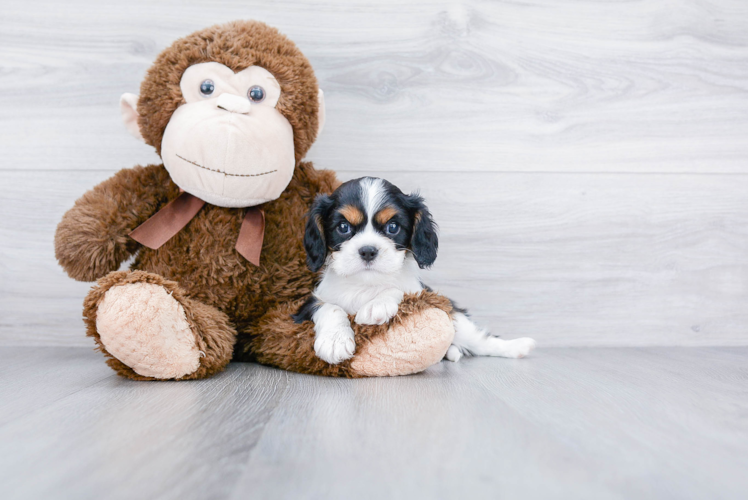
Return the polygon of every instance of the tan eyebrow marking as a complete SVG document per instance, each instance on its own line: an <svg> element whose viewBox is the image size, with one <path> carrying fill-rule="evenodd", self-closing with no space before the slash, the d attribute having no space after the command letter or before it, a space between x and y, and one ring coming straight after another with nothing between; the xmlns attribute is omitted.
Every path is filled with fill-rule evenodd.
<svg viewBox="0 0 748 500"><path fill-rule="evenodd" d="M387 206L378 212L375 217L376 221L382 225L389 221L393 217L399 212L396 209L390 206Z"/></svg>
<svg viewBox="0 0 748 500"><path fill-rule="evenodd" d="M350 205L346 205L339 209L339 213L345 217L350 224L357 225L363 222L364 218L364 214L357 207Z"/></svg>

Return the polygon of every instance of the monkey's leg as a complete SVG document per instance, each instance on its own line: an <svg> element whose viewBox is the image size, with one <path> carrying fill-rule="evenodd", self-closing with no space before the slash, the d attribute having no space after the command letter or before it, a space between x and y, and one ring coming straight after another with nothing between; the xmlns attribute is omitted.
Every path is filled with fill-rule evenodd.
<svg viewBox="0 0 748 500"><path fill-rule="evenodd" d="M194 379L208 377L222 370L231 359L236 333L225 314L215 308L189 298L175 283L155 274L139 271L118 271L101 278L89 293L84 302L84 317L88 335L94 338L99 348L107 357L107 364L123 377L139 380L164 379Z"/></svg>
<svg viewBox="0 0 748 500"><path fill-rule="evenodd" d="M297 325L290 316L297 311L302 302L284 304L264 315L259 322L247 330L240 332L234 359L239 360L252 360L292 371L327 376L354 377L406 375L419 372L440 361L444 356L454 337L454 327L450 314L453 309L449 300L432 292L405 295L397 314L387 325L358 325L349 317L355 334L356 350L353 358L334 365L328 363L316 356L314 349L315 334L313 322L307 321Z"/></svg>

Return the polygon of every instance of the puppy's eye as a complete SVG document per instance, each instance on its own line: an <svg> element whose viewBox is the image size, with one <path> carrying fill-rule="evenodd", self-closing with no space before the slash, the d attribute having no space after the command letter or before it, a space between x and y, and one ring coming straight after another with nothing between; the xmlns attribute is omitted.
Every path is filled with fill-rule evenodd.
<svg viewBox="0 0 748 500"><path fill-rule="evenodd" d="M387 224L386 229L386 233L389 235L395 235L399 233L400 229L400 227L398 223L394 221L392 221Z"/></svg>
<svg viewBox="0 0 748 500"><path fill-rule="evenodd" d="M209 96L213 93L215 89L215 85L213 81L209 79L205 79L200 85L200 93L204 96Z"/></svg>
<svg viewBox="0 0 748 500"><path fill-rule="evenodd" d="M337 231L341 234L348 234L351 232L351 228L349 223L345 222L341 222L337 227Z"/></svg>

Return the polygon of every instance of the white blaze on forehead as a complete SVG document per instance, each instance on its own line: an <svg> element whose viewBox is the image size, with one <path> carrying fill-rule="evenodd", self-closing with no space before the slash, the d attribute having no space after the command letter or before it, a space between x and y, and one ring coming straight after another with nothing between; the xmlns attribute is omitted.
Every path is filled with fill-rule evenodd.
<svg viewBox="0 0 748 500"><path fill-rule="evenodd" d="M368 217L368 222L370 225L374 216L382 206L386 194L384 184L381 179L375 178L365 178L360 183L362 194L362 202Z"/></svg>

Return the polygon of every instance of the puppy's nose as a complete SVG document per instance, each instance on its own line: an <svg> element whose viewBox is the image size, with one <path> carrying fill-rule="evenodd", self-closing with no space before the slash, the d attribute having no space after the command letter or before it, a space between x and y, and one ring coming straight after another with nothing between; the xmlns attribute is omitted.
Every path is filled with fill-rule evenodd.
<svg viewBox="0 0 748 500"><path fill-rule="evenodd" d="M367 263L372 261L377 257L378 251L376 247L372 246L364 246L359 249L359 253L362 259Z"/></svg>

